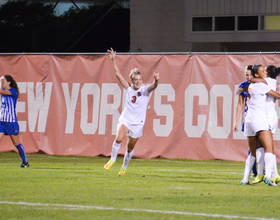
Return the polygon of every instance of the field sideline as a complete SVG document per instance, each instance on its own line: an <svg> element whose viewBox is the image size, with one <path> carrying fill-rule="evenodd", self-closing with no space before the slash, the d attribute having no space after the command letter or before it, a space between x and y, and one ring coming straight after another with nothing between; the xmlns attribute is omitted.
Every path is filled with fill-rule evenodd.
<svg viewBox="0 0 280 220"><path fill-rule="evenodd" d="M55 156L40 154L28 154L30 167L26 169L19 169L21 161L18 153L0 153L0 219L130 219L253 219L257 220L268 219L280 219L279 200L278 202L280 187L270 187L262 183L250 186L240 186L239 183L242 179L244 168L244 162L220 161L202 161L182 160L154 159L145 160L139 159L131 159L126 175L119 178L118 173L122 163L122 158L119 158L110 171L103 168L108 159L103 157Z"/></svg>

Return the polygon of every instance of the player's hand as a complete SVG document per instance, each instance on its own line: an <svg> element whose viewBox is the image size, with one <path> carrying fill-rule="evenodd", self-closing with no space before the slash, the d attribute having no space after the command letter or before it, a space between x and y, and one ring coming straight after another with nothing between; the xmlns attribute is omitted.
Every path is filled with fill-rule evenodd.
<svg viewBox="0 0 280 220"><path fill-rule="evenodd" d="M111 49L106 51L109 53L109 56L111 60L115 59L116 55L116 51L113 50L113 48L109 48Z"/></svg>
<svg viewBox="0 0 280 220"><path fill-rule="evenodd" d="M237 126L237 124L235 124L233 128L233 131L236 132L238 131Z"/></svg>
<svg viewBox="0 0 280 220"><path fill-rule="evenodd" d="M159 80L159 73L157 73L153 70L154 79L157 80Z"/></svg>

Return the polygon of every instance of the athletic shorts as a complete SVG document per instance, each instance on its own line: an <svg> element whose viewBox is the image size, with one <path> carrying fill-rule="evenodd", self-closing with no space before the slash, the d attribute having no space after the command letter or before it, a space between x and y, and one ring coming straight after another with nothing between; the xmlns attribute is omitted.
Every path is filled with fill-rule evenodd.
<svg viewBox="0 0 280 220"><path fill-rule="evenodd" d="M270 127L271 133L274 135L276 131L276 130L278 127L278 118L274 119L276 118L268 118L268 122Z"/></svg>
<svg viewBox="0 0 280 220"><path fill-rule="evenodd" d="M18 122L4 122L0 121L0 133L4 133L4 135L14 135L19 134L19 127Z"/></svg>
<svg viewBox="0 0 280 220"><path fill-rule="evenodd" d="M119 121L119 125L122 124L124 124L128 129L128 133L127 133L130 137L134 138L138 138L142 136L142 135L144 124L131 124L127 121L123 119L120 119Z"/></svg>
<svg viewBox="0 0 280 220"><path fill-rule="evenodd" d="M244 133L245 136L249 137L256 136L257 134L257 132L266 130L270 130L270 126L268 125L267 121L253 121L251 122L245 122Z"/></svg>

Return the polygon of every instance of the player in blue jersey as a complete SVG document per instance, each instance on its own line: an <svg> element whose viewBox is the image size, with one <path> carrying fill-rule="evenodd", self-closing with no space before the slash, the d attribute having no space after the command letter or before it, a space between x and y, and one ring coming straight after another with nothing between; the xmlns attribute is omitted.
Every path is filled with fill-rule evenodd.
<svg viewBox="0 0 280 220"><path fill-rule="evenodd" d="M25 168L29 167L29 164L27 160L25 150L21 143L19 139L19 127L16 114L16 108L17 100L19 96L19 90L16 82L11 75L4 75L1 79L1 86L0 90L1 98L0 123L0 141L4 135L9 135L13 143L18 150L20 156L22 160L21 168Z"/></svg>
<svg viewBox="0 0 280 220"><path fill-rule="evenodd" d="M244 104L244 114L242 126L241 131L244 132L245 117L248 110L247 101L247 99L248 91L243 91L239 93L238 103L236 109L236 118L235 123L233 129L234 132L238 131L238 123ZM251 70L253 66L251 65L249 65L245 67L245 78L247 79L239 84L239 88L248 87L250 84L250 82L249 82L252 77L252 75ZM254 177L258 176L257 175L256 163L255 163L252 170L252 176ZM249 156L250 152L248 149L248 154Z"/></svg>

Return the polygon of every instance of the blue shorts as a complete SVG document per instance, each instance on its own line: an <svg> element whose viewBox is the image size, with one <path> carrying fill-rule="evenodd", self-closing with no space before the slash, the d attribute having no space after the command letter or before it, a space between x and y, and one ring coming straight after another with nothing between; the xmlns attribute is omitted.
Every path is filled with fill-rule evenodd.
<svg viewBox="0 0 280 220"><path fill-rule="evenodd" d="M0 121L0 133L4 133L4 135L14 135L19 134L19 126L18 122L4 122Z"/></svg>

